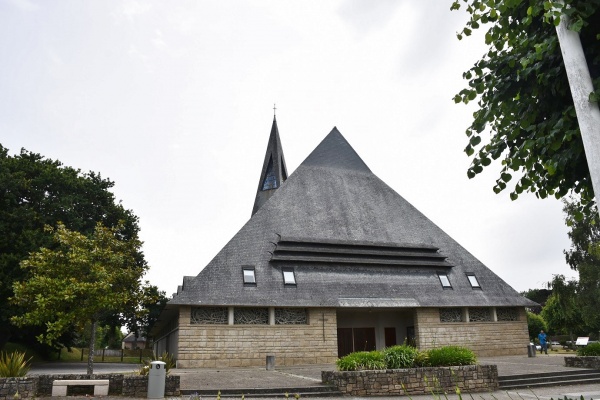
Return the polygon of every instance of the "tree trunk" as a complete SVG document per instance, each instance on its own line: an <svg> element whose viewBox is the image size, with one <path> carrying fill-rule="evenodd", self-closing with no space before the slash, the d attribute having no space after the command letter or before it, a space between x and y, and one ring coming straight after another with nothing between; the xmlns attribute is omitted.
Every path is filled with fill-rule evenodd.
<svg viewBox="0 0 600 400"><path fill-rule="evenodd" d="M96 319L91 320L91 330L89 347L88 351L87 372L88 376L93 374L93 362L94 358L95 346L96 333L97 323Z"/></svg>
<svg viewBox="0 0 600 400"><path fill-rule="evenodd" d="M597 103L589 102L589 96L594 90L591 77L578 33L568 29L569 18L564 14L560 17L560 23L556 28L565 67L580 129L593 187L596 199L600 198L600 109Z"/></svg>
<svg viewBox="0 0 600 400"><path fill-rule="evenodd" d="M575 342L574 344L573 338L573 334L571 330L569 330L570 345L569 348L574 349L576 349Z"/></svg>

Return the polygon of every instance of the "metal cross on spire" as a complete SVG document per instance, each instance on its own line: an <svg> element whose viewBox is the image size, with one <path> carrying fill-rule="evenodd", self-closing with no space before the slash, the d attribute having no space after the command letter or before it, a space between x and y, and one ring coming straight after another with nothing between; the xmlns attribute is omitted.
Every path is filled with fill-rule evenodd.
<svg viewBox="0 0 600 400"><path fill-rule="evenodd" d="M274 102L274 108L273 106L274 114L274 118L276 115L276 105Z"/></svg>

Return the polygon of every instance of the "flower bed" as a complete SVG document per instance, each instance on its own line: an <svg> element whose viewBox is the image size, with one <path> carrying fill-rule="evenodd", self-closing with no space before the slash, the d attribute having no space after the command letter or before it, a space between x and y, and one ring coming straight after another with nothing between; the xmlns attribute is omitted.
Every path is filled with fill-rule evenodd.
<svg viewBox="0 0 600 400"><path fill-rule="evenodd" d="M469 365L467 366L443 367L429 367L385 370L347 371L322 371L322 382L334 386L341 392L348 395L357 396L415 395L437 393L455 393L457 388L463 393L468 392L472 393L498 390L498 380L497 365Z"/></svg>

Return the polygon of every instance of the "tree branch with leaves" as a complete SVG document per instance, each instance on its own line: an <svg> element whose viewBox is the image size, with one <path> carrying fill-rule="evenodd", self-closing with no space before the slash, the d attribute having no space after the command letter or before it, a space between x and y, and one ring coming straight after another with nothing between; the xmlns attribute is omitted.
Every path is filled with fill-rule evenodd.
<svg viewBox="0 0 600 400"><path fill-rule="evenodd" d="M456 103L477 102L478 109L474 112L472 124L465 130L469 141L464 150L473 159L466 175L473 178L498 159L502 167L493 189L498 194L511 185L510 196L515 201L522 192L531 192L541 199L552 195L559 199L573 192L578 196L577 211L580 216L589 212L594 203L594 195L580 132L555 28L563 13L572 21L569 28L580 33L595 91L590 94L590 100L597 101L600 85L600 0L539 1L535 0L457 0L452 3L451 10L466 9L470 19L457 35L461 40L479 29L487 28L484 38L489 50L463 76L468 85L453 98Z"/></svg>

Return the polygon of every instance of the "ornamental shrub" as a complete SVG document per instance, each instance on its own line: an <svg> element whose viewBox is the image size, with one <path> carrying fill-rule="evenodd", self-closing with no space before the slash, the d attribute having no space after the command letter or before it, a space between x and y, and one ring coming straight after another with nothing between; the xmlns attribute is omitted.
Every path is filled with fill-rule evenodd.
<svg viewBox="0 0 600 400"><path fill-rule="evenodd" d="M577 353L578 356L600 356L600 342L595 342L597 343L591 343L584 347L582 347L578 348Z"/></svg>
<svg viewBox="0 0 600 400"><path fill-rule="evenodd" d="M167 376L170 372L170 370L176 366L176 360L173 354L167 352L163 352L163 354L159 357L153 353L151 358L143 360L143 365L141 365L139 370L135 372L139 375L145 376L149 374L150 367L152 361L161 361L165 362L165 369Z"/></svg>
<svg viewBox="0 0 600 400"><path fill-rule="evenodd" d="M374 351L366 352L357 352L349 354L337 360L336 365L337 363L338 370L343 371L375 370L379 370L386 369L386 362L383 353L379 351Z"/></svg>
<svg viewBox="0 0 600 400"><path fill-rule="evenodd" d="M476 364L476 355L469 349L458 346L446 346L438 348L427 350L428 360L428 366L435 366L433 367L444 366L471 365Z"/></svg>
<svg viewBox="0 0 600 400"><path fill-rule="evenodd" d="M11 353L5 352L0 352L0 377L22 377L26 375L30 368L31 356L29 359L25 360L25 353L15 351Z"/></svg>
<svg viewBox="0 0 600 400"><path fill-rule="evenodd" d="M387 368L391 369L410 368L415 366L415 360L418 356L419 352L416 348L408 345L397 345L386 348L383 353Z"/></svg>

